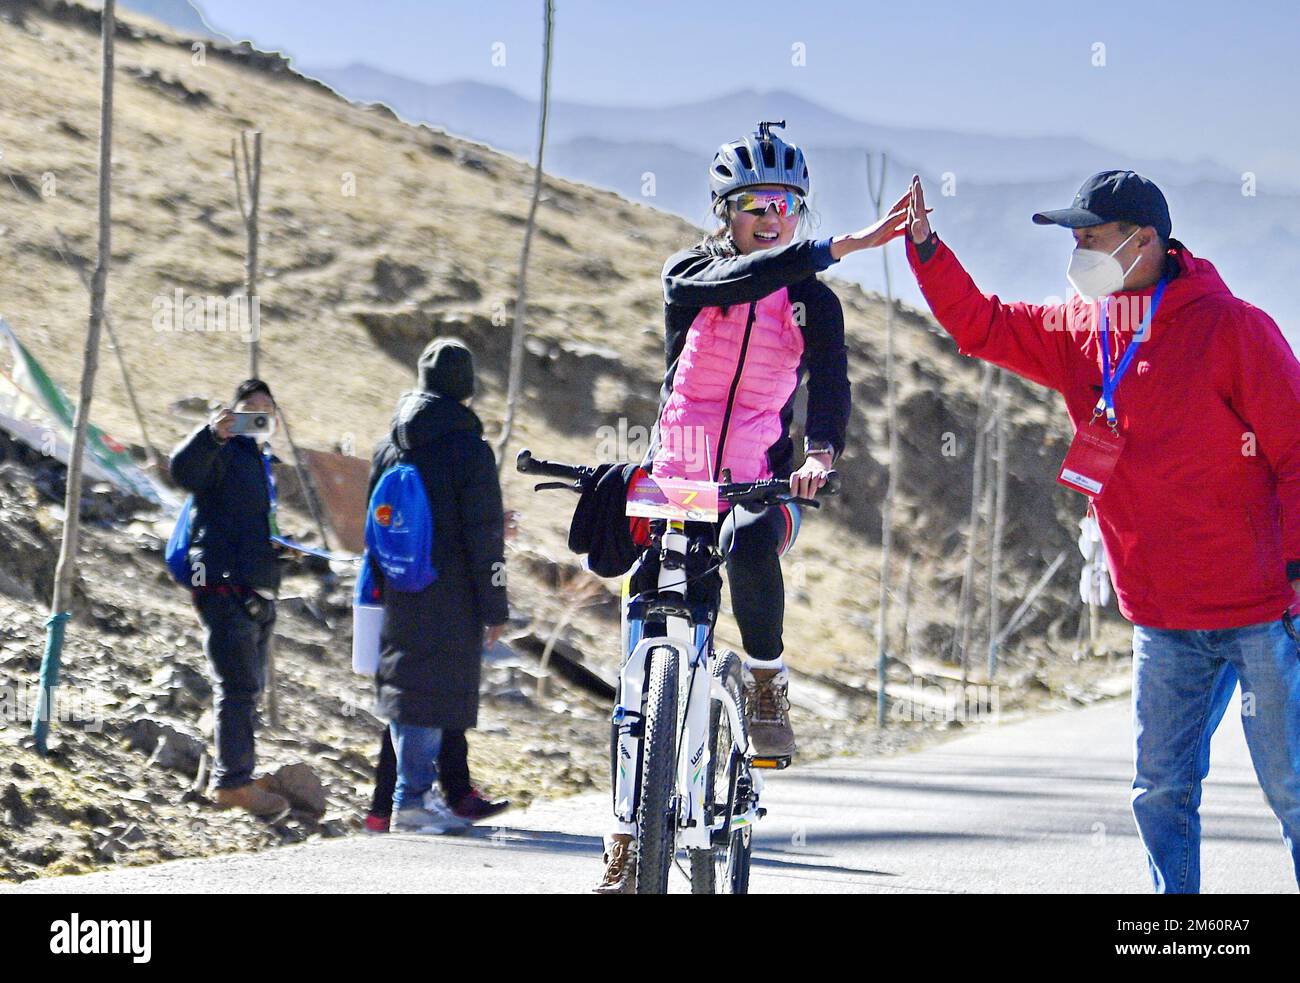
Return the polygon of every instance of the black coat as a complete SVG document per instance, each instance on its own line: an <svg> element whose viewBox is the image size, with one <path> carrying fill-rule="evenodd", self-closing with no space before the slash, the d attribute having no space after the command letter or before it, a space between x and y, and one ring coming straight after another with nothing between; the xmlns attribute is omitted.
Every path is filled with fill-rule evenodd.
<svg viewBox="0 0 1300 983"><path fill-rule="evenodd" d="M433 517L433 564L438 576L423 592L405 593L384 588L382 573L375 570L382 592L385 615L381 641L381 661L377 676L379 716L411 725L460 729L473 727L477 720L484 626L503 624L508 616L504 560L504 520L501 493L493 453L482 437L482 425L474 413L460 403L432 393L405 393L396 407L392 433L375 451L370 483L372 491L380 475L400 458L415 465L422 479Z"/></svg>
<svg viewBox="0 0 1300 983"><path fill-rule="evenodd" d="M169 463L173 480L194 496L189 559L191 571L201 564L207 586L225 584L246 586L274 593L279 587L281 578L278 554L270 540L270 499L262 453L255 440L246 436L234 436L221 444L206 424L174 449Z"/></svg>

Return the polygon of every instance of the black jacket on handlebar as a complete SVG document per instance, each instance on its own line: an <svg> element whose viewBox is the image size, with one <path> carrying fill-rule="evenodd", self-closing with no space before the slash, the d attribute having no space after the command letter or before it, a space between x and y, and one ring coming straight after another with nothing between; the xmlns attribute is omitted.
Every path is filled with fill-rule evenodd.
<svg viewBox="0 0 1300 983"><path fill-rule="evenodd" d="M569 532L568 545L575 553L588 555L588 568L599 577L619 577L629 570L639 555L640 549L633 540L625 513L628 490L633 478L641 469L635 463L600 464L595 478L583 491L575 509Z"/></svg>

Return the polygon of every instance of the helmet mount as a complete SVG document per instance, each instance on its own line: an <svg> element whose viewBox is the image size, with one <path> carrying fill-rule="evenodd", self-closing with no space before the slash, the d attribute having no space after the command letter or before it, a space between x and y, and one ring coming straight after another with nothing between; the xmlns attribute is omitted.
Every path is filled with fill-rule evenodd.
<svg viewBox="0 0 1300 983"><path fill-rule="evenodd" d="M715 200L742 189L762 185L785 186L805 196L809 193L809 174L804 154L800 148L772 132L773 128L785 129L786 120L762 120L751 135L726 143L719 147L710 166L709 173L711 198Z"/></svg>

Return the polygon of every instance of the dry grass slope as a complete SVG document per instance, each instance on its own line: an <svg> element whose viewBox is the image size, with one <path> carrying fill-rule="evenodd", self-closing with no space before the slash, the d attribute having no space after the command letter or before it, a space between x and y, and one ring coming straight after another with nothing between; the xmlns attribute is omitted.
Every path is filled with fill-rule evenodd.
<svg viewBox="0 0 1300 983"><path fill-rule="evenodd" d="M394 397L411 382L413 355L436 333L457 333L476 347L486 389L475 405L491 432L499 422L518 247L527 203L527 164L436 130L404 124L384 108L356 106L290 71L275 55L215 47L196 60L189 41L127 16L118 43L113 259L108 302L156 441L174 441L195 422L172 405L193 396L224 398L245 370L247 350L236 334L158 331L155 302L175 294L228 296L242 284L243 233L233 196L229 147L241 127L265 132L261 257L264 369L305 445L348 448L363 456L386 429ZM592 460L602 447L602 427L650 425L662 363L661 263L699 233L683 221L606 192L551 179L533 247L526 401L516 443L552 458ZM76 274L60 258L56 230L67 232L78 264L92 262L99 48L94 14L64 0L10 0L0 12L0 309L66 390L76 388L87 303ZM845 495L806 525L799 548L788 562L788 648L794 665L849 687L860 683L874 659L870 624L878 582L879 500L883 487L883 301L836 279L846 311L855 402ZM935 661L951 629L957 593L979 371L926 316L899 308L900 415L904 423L900 556L917 555L912 654ZM1051 482L1068 430L1056 397L1012 380L1011 514L1002 602L1008 612L1058 550L1070 548L1082 503ZM512 572L516 605L543 624L558 619L563 602L551 590L571 502L531 495L529 483L507 471L507 504L524 512L523 534ZM1010 655L1011 668L1070 680L1077 562L1073 555ZM616 658L613 602L579 614L571 638L595 664L610 671ZM115 364L102 360L95 419L127 442L137 434ZM735 628L722 626L721 641L736 646ZM1113 622L1106 637L1118 647L1123 630ZM942 454L946 434L955 438L956 456Z"/></svg>

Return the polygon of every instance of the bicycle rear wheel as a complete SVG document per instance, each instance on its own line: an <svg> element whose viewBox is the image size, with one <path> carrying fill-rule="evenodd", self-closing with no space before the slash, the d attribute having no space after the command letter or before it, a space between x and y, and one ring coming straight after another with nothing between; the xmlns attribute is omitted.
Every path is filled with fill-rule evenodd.
<svg viewBox="0 0 1300 983"><path fill-rule="evenodd" d="M736 806L737 789L745 765L733 746L747 747L749 737L743 732L734 741L729 717L719 700L710 703L709 763L706 775L706 814L712 823L724 818L729 823ZM711 848L690 851L692 894L747 894L752 847L752 828L745 827L720 836ZM727 653L715 664L714 673L738 705L742 706L742 677L739 659L732 653Z"/></svg>
<svg viewBox="0 0 1300 983"><path fill-rule="evenodd" d="M638 832L639 840L636 894L665 894L676 848L677 817L674 806L678 694L678 660L676 651L668 646L651 651L642 755L640 799L638 809Z"/></svg>

